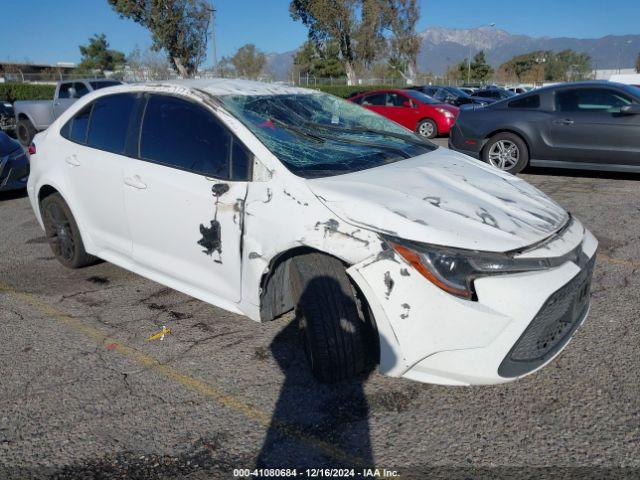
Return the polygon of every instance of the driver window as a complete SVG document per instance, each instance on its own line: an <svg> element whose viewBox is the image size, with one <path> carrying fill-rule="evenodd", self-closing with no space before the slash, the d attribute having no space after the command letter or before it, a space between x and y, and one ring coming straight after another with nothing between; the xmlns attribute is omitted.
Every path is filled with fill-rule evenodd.
<svg viewBox="0 0 640 480"><path fill-rule="evenodd" d="M218 179L228 179L242 181L248 181L251 157L244 147L221 123L213 114L204 108L190 101L165 95L152 95L148 100L142 124L139 157L145 160ZM232 168L232 161L237 167Z"/></svg>
<svg viewBox="0 0 640 480"><path fill-rule="evenodd" d="M400 94L393 92L389 92L387 95L387 101L386 106L399 107L406 107L405 103L407 102L411 104L410 100L406 97Z"/></svg>
<svg viewBox="0 0 640 480"><path fill-rule="evenodd" d="M85 84L80 82L75 82L73 85L75 92L74 98L80 98L86 94L90 92L89 91Z"/></svg>
<svg viewBox="0 0 640 480"><path fill-rule="evenodd" d="M631 104L632 100L627 96L613 90L600 88L588 88L586 89L577 89L558 92L556 95L556 104L557 110L566 112L577 111L619 113L622 106Z"/></svg>
<svg viewBox="0 0 640 480"><path fill-rule="evenodd" d="M70 90L72 86L72 83L62 83L60 86L58 94L58 98L61 99L66 99L70 98Z"/></svg>

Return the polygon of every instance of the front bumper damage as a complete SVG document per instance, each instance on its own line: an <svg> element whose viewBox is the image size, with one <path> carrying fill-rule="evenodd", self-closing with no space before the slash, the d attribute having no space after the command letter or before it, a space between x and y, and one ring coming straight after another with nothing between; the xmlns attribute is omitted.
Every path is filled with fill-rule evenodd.
<svg viewBox="0 0 640 480"><path fill-rule="evenodd" d="M483 277L474 282L478 301L463 300L446 293L428 281L397 255L382 255L351 267L348 272L365 295L375 317L380 337L380 371L384 374L403 377L423 382L450 385L496 384L514 380L537 370L553 359L568 343L578 326L583 322L588 310L588 289L598 241L575 220L570 226L548 242L521 253L518 257L559 257L581 245L583 263L568 261L550 270Z"/></svg>

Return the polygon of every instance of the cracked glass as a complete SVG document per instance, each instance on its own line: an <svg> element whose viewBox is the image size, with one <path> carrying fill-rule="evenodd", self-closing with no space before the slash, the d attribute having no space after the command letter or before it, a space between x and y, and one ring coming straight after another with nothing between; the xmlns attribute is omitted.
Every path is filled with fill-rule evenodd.
<svg viewBox="0 0 640 480"><path fill-rule="evenodd" d="M384 117L345 100L323 93L303 94L251 95L227 95L218 97L225 108L251 130L266 147L292 172L306 178L331 176L363 170L417 156L435 150L437 146L416 136L413 132Z"/></svg>

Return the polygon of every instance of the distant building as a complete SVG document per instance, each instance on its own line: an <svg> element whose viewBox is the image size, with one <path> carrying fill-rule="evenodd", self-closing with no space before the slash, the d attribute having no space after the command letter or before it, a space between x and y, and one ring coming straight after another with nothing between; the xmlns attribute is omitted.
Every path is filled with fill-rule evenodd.
<svg viewBox="0 0 640 480"><path fill-rule="evenodd" d="M637 74L635 68L623 68L621 69L602 69L593 71L593 78L596 80L610 80L611 77L615 75L622 75Z"/></svg>

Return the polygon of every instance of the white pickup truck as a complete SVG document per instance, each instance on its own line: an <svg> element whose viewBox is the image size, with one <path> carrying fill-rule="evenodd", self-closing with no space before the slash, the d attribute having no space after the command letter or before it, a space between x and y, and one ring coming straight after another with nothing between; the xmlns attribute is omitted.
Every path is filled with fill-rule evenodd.
<svg viewBox="0 0 640 480"><path fill-rule="evenodd" d="M53 100L39 100L17 101L13 105L16 121L16 133L19 140L24 146L29 146L36 133L45 129L79 98L92 91L107 87L121 84L122 82L116 80L100 79L76 79L78 80L58 82Z"/></svg>

